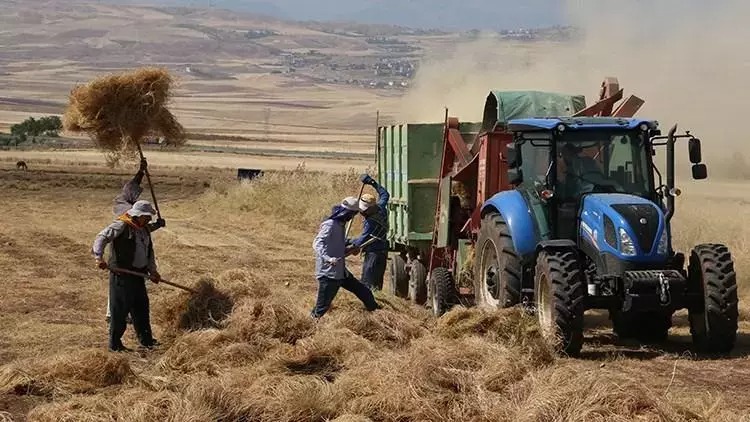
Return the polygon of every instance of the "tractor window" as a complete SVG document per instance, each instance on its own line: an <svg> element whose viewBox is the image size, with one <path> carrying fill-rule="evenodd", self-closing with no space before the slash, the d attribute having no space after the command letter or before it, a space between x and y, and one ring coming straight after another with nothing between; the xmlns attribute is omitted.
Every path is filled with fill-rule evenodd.
<svg viewBox="0 0 750 422"><path fill-rule="evenodd" d="M563 135L557 146L558 155L557 166L557 184L558 196L562 199L578 199L582 194L595 192L604 193L629 193L641 196L648 196L651 191L649 173L643 169L649 169L649 158L637 135L628 132L572 131Z"/></svg>
<svg viewBox="0 0 750 422"><path fill-rule="evenodd" d="M633 146L629 140L629 136L615 136L610 146L608 172L611 178L617 180L630 191L638 188L634 172L635 168L633 156L634 155Z"/></svg>
<svg viewBox="0 0 750 422"><path fill-rule="evenodd" d="M545 180L549 166L549 162L550 150L548 146L544 147L536 147L527 142L523 144L522 149L523 162L522 167L525 180L532 182L538 182L545 183Z"/></svg>

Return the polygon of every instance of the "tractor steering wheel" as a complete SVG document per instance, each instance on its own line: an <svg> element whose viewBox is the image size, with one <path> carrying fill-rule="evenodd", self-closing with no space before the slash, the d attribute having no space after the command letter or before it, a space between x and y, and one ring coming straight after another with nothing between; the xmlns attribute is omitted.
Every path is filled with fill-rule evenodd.
<svg viewBox="0 0 750 422"><path fill-rule="evenodd" d="M623 192L624 189L617 181L605 178L602 172L596 171L588 171L577 177L582 180L593 185L594 187L592 192L597 193L612 193ZM595 179L599 179L598 182L590 179L583 176L590 174L596 175Z"/></svg>

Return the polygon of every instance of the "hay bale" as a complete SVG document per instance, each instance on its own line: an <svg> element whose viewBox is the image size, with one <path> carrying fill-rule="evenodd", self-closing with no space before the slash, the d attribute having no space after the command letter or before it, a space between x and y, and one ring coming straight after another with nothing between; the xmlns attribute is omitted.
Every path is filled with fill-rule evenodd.
<svg viewBox="0 0 750 422"><path fill-rule="evenodd" d="M69 95L69 102L63 117L63 124L66 131L80 133L87 133L99 148L108 153L108 159L116 160L121 154L133 154L137 149L137 144L146 135L163 135L167 145L183 145L186 140L185 130L175 117L167 108L168 102L173 94L173 78L165 68L142 68L134 71L97 78L84 85L74 86Z"/></svg>

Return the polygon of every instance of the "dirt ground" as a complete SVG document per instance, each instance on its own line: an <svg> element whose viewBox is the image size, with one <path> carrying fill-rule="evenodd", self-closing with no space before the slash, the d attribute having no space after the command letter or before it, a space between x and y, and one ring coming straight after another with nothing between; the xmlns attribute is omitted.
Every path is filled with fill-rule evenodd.
<svg viewBox="0 0 750 422"><path fill-rule="evenodd" d="M95 269L89 251L96 232L111 220L111 200L130 174L93 166L35 166L27 172L13 170L10 161L0 166L0 181L5 207L0 225L0 265L5 293L0 298L0 387L15 368L82 352L106 350L107 326L104 320L107 290L106 275ZM316 220L327 211L326 201L348 194L345 186L334 187L325 194L284 192L298 197L275 199L310 205L310 215L302 219L266 212L270 207L293 206L261 203L262 195L245 200L236 192L233 170L205 168L154 169L160 204L168 225L154 235L162 276L190 285L205 275L217 276L230 269L243 272L292 300L302 316L313 302L315 289L310 246ZM517 382L533 383L521 390L532 397L546 377L567 373L591 378L592 388L614 374L628 384L608 384L608 394L627 394L634 384L646 397L638 400L662 400L691 409L696 419L637 408L646 404L630 404L626 413L606 413L607 403L585 415L567 418L551 394L548 413L534 413L520 406L517 420L605 420L596 417L609 414L615 420L631 420L643 416L650 420L728 420L749 420L750 405L750 308L745 301L737 346L729 357L702 360L691 353L686 317L679 313L667 344L650 347L618 342L611 332L606 315L590 314L583 355L578 359L559 359L540 372L532 369ZM33 414L31 420L102 420L116 417L116 411L99 409L103 403L113 400L113 393L126 398L144 382L173 384L155 392L178 391L176 373L159 369L185 337L175 339L168 322L154 316L154 332L165 344L159 351L132 353L123 358L140 381L115 382L72 392L51 379L55 394L36 394L17 389L0 394L0 415L22 421L33 408L53 405ZM680 246L704 237L704 241L726 240L734 252L744 301L750 260L746 242L750 233L742 223L746 209L742 192L724 183L721 190L737 192L737 198L714 198L718 181L702 187L686 186L677 219ZM428 327L441 323L395 298L379 298L399 304L392 313L373 315L370 324L388 324L389 318L403 318ZM362 312L344 291L332 313L333 324L352 324L336 318L357 319ZM165 286L149 286L153 315L157 315L180 293ZM318 413L280 414L260 416L258 420L328 420ZM375 420L416 420L386 416L360 406L358 412ZM344 353L344 367L355 366L356 348ZM223 379L227 371L208 371L201 376L204 380ZM340 329L323 325L315 336L340 333ZM382 342L348 326L380 348ZM125 337L126 344L136 344L130 328ZM564 389L580 381L562 379ZM510 420L506 413L497 413L497 420ZM290 400L288 396L276 392L272 397ZM353 259L354 272L358 273L359 259ZM387 380L391 373L383 368L381 375ZM141 415L132 420L157 420ZM323 415L340 416L337 409ZM255 371L258 366L249 366L243 371ZM22 370L32 374L33 366ZM584 390L580 400L588 400ZM300 216L299 210L287 214Z"/></svg>

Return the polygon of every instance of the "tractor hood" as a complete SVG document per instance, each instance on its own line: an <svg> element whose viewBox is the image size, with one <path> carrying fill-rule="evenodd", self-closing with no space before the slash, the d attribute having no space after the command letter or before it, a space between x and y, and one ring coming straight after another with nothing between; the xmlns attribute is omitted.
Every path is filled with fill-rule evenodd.
<svg viewBox="0 0 750 422"><path fill-rule="evenodd" d="M608 253L627 261L658 261L666 258L669 242L664 213L656 204L646 199L634 195L622 194L591 194L585 196L581 207L579 235L582 241L588 241L601 253Z"/></svg>

